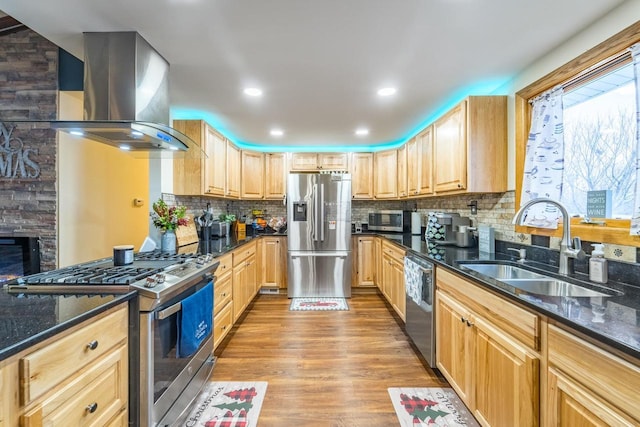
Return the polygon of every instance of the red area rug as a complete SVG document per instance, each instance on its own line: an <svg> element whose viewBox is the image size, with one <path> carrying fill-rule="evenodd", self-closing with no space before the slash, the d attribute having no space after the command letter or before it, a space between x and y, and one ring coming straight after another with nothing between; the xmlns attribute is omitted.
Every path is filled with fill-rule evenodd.
<svg viewBox="0 0 640 427"><path fill-rule="evenodd" d="M464 426L475 427L479 425L466 407L451 388L389 388L388 390L401 427L437 426L458 427Z"/></svg>

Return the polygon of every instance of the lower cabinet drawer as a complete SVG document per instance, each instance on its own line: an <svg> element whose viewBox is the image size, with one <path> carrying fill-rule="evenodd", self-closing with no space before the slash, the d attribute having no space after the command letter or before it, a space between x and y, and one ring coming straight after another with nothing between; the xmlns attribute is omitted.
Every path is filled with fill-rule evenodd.
<svg viewBox="0 0 640 427"><path fill-rule="evenodd" d="M230 273L221 277L215 282L214 291L214 316L218 314L222 309L225 306L231 301L232 297L232 274Z"/></svg>
<svg viewBox="0 0 640 427"><path fill-rule="evenodd" d="M214 350L225 337L231 329L233 324L233 315L232 311L233 305L232 303L228 303L214 318Z"/></svg>
<svg viewBox="0 0 640 427"><path fill-rule="evenodd" d="M122 346L98 361L85 372L49 398L21 417L21 425L26 427L43 425L60 426L104 426L115 421L120 417L127 418L128 397L128 367L127 346Z"/></svg>
<svg viewBox="0 0 640 427"><path fill-rule="evenodd" d="M25 405L36 399L108 352L118 344L127 340L128 328L128 312L126 307L100 319L67 336L20 359L20 373L21 403Z"/></svg>

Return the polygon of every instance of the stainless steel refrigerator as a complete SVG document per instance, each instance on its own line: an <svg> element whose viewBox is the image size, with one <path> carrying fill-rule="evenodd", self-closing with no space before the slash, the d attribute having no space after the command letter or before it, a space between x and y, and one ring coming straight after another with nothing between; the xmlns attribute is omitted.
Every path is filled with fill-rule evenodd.
<svg viewBox="0 0 640 427"><path fill-rule="evenodd" d="M288 297L351 297L351 272L352 268L351 243L351 175L344 173L293 173L288 176L287 191L288 263Z"/></svg>

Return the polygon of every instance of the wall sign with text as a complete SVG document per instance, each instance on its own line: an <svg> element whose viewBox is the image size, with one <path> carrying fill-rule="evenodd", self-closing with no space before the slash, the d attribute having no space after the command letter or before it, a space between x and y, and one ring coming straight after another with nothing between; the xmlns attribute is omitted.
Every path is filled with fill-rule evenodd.
<svg viewBox="0 0 640 427"><path fill-rule="evenodd" d="M30 156L38 154L38 150L25 146L21 138L12 135L16 126L9 127L0 121L0 177L12 179L32 179L37 178L40 174L40 166Z"/></svg>

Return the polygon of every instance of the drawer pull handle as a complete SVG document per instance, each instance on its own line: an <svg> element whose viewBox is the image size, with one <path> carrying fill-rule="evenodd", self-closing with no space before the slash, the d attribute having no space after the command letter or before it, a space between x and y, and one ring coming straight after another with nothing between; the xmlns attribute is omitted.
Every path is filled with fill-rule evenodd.
<svg viewBox="0 0 640 427"><path fill-rule="evenodd" d="M93 340L86 345L86 349L91 350L95 350L98 346L98 342L97 340Z"/></svg>
<svg viewBox="0 0 640 427"><path fill-rule="evenodd" d="M86 406L85 410L89 413L93 413L97 410L98 406L99 405L95 402Z"/></svg>

